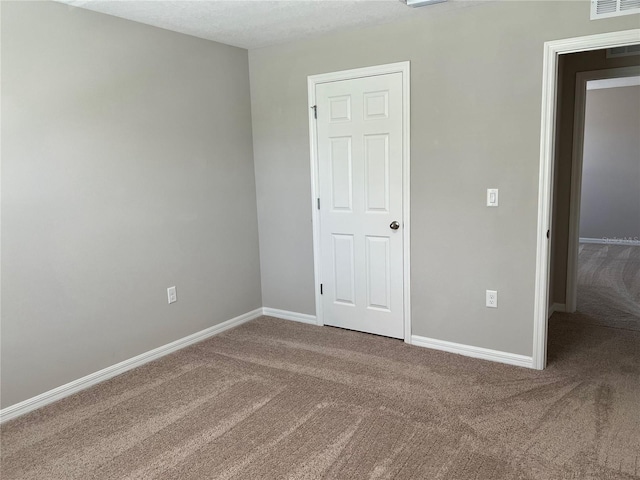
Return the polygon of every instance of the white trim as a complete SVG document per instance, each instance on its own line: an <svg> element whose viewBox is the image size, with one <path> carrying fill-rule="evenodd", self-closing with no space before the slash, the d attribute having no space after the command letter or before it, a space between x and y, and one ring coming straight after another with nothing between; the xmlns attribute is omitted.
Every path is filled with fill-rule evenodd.
<svg viewBox="0 0 640 480"><path fill-rule="evenodd" d="M548 316L549 319L554 313L559 312L566 312L566 304L555 303L554 304L553 303L549 309Z"/></svg>
<svg viewBox="0 0 640 480"><path fill-rule="evenodd" d="M576 311L577 305L577 280L578 242L580 219L582 177L585 117L586 94L589 82L593 80L615 79L640 76L640 67L635 66L582 72L576 73L574 119L570 195L570 202L568 244L565 300L568 312L572 313Z"/></svg>
<svg viewBox="0 0 640 480"><path fill-rule="evenodd" d="M320 216L317 207L317 198L319 198L319 182L317 168L317 135L315 117L315 111L312 107L316 105L315 94L315 89L316 83L311 76L308 76L308 117L310 144L310 159L311 193L312 226L313 240L314 279L316 314L316 323L320 326L324 325L323 318L322 300L320 286L322 282L321 271L321 262L320 247L321 241L319 223Z"/></svg>
<svg viewBox="0 0 640 480"><path fill-rule="evenodd" d="M411 182L410 169L411 165L410 158L410 134L411 130L410 119L410 62L405 62L405 68L403 72L403 171L403 210L404 248L403 252L404 294L404 342L410 344L412 339L411 330L411 312L410 257L411 247L410 243L411 237L410 204L410 188Z"/></svg>
<svg viewBox="0 0 640 480"><path fill-rule="evenodd" d="M193 344L201 341L259 317L263 314L263 309L259 308L252 311L177 340L126 360L28 399L0 410L0 424L40 408L123 373Z"/></svg>
<svg viewBox="0 0 640 480"><path fill-rule="evenodd" d="M628 240L623 239L607 238L587 238L579 237L579 243L590 244L614 245L627 246L640 246L640 239L635 238Z"/></svg>
<svg viewBox="0 0 640 480"><path fill-rule="evenodd" d="M631 75L622 77L608 78L593 80L588 82L586 87L588 91L603 89L619 88L624 87L636 86L640 86L640 75Z"/></svg>
<svg viewBox="0 0 640 480"><path fill-rule="evenodd" d="M410 94L410 61L394 63L308 76L308 92L309 122L312 218L316 315L316 325L324 325L322 306L322 299L320 295L321 272L320 229L320 216L316 205L319 189L318 177L317 140L316 124L312 107L316 104L315 92L317 84L394 73L402 73L403 79L403 225L403 286L404 296L403 300L404 320L404 340L407 344L412 342L411 329L410 247Z"/></svg>
<svg viewBox="0 0 640 480"><path fill-rule="evenodd" d="M533 361L532 357L489 349L440 340L414 335L413 334L411 342L413 345L438 350L461 355L512 365L529 368L533 368Z"/></svg>
<svg viewBox="0 0 640 480"><path fill-rule="evenodd" d="M317 320L316 316L307 314L300 313L277 309L267 307L263 307L262 311L263 315L277 318L281 319L294 321L309 324L317 325Z"/></svg>
<svg viewBox="0 0 640 480"><path fill-rule="evenodd" d="M630 30L545 42L544 46L543 67L540 157L536 262L535 294L533 336L533 368L544 369L546 365L546 357L550 261L549 242L547 232L551 227L551 210L553 198L552 186L553 182L554 152L555 147L553 139L555 131L557 84L557 67L559 55L563 54L629 45L640 42L640 29Z"/></svg>

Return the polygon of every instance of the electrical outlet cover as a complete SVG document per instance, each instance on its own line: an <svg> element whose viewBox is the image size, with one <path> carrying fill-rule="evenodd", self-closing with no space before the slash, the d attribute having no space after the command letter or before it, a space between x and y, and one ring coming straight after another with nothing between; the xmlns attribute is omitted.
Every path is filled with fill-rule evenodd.
<svg viewBox="0 0 640 480"><path fill-rule="evenodd" d="M493 308L497 308L498 304L498 295L497 291L491 290L486 290L486 307Z"/></svg>

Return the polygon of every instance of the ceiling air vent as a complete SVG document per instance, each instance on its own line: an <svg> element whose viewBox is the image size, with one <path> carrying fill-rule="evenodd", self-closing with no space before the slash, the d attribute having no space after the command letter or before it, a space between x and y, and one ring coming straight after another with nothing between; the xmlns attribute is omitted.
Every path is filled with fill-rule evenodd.
<svg viewBox="0 0 640 480"><path fill-rule="evenodd" d="M632 14L640 14L640 0L591 0L591 20Z"/></svg>

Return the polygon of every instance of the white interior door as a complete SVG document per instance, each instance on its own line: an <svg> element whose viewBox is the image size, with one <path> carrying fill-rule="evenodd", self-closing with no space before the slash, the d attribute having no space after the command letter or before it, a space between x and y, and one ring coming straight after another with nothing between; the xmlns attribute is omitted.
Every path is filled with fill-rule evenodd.
<svg viewBox="0 0 640 480"><path fill-rule="evenodd" d="M402 193L403 123L402 73L386 74L320 84L316 85L319 199L320 203L320 239L323 318L325 324L398 338L404 338L403 291L403 197Z"/></svg>

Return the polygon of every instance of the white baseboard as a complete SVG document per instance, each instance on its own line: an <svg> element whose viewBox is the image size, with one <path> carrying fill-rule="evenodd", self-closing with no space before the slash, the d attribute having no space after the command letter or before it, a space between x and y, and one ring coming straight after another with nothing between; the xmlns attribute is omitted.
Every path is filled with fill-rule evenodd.
<svg viewBox="0 0 640 480"><path fill-rule="evenodd" d="M566 312L566 304L562 303L553 303L549 309L548 317L552 317L553 313L560 312Z"/></svg>
<svg viewBox="0 0 640 480"><path fill-rule="evenodd" d="M640 246L640 240L634 238L629 240L610 238L586 238L580 237L579 240L580 243L591 244L613 245L630 246Z"/></svg>
<svg viewBox="0 0 640 480"><path fill-rule="evenodd" d="M411 344L414 345L434 349L466 356L476 358L517 366L530 368L534 368L532 357L467 345L424 337L415 335L411 336Z"/></svg>
<svg viewBox="0 0 640 480"><path fill-rule="evenodd" d="M134 357L38 395L0 410L0 424L37 409L85 389L163 356L198 342L259 317L263 314L263 309L259 308L252 311L208 328Z"/></svg>
<svg viewBox="0 0 640 480"><path fill-rule="evenodd" d="M317 320L315 315L303 314L299 313L265 307L262 309L263 315L264 315L287 320L310 324L317 325Z"/></svg>
<svg viewBox="0 0 640 480"><path fill-rule="evenodd" d="M317 325L316 316L265 307L257 309L144 353L28 399L0 410L0 424L59 400L149 362L257 318L262 315L309 324ZM482 359L518 366L533 368L533 362L531 357L439 340L413 335L410 344L419 346Z"/></svg>

